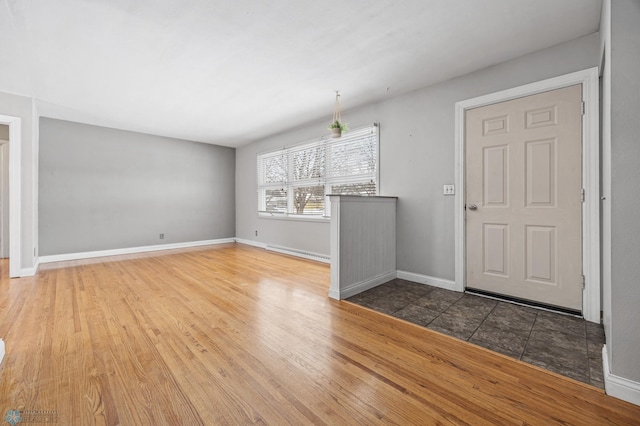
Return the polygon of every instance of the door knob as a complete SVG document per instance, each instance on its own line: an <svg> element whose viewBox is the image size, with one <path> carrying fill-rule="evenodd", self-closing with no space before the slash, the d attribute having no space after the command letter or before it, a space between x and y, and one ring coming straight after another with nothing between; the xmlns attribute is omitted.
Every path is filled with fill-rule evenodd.
<svg viewBox="0 0 640 426"><path fill-rule="evenodd" d="M468 209L473 211L477 210L477 206L476 204L472 204L468 206Z"/></svg>

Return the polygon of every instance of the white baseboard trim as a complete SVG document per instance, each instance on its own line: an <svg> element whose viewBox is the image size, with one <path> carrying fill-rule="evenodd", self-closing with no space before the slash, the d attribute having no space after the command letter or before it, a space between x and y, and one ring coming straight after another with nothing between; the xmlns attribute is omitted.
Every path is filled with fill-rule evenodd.
<svg viewBox="0 0 640 426"><path fill-rule="evenodd" d="M340 300L345 299L370 289L396 278L396 271L394 270L357 283L352 284L345 288L340 290L334 289L330 289L329 293L329 297Z"/></svg>
<svg viewBox="0 0 640 426"><path fill-rule="evenodd" d="M20 277L32 276L36 275L37 272L40 264L41 263L40 258L36 258L34 267L30 268L21 268L20 273Z"/></svg>
<svg viewBox="0 0 640 426"><path fill-rule="evenodd" d="M270 245L266 243L256 242L256 241L239 238L234 238L237 243L249 245L267 250L302 258L321 262L326 263L330 263L330 256L317 253L313 252L303 251L295 249L284 247Z"/></svg>
<svg viewBox="0 0 640 426"><path fill-rule="evenodd" d="M193 247L231 243L235 242L235 238L226 238L224 239L208 240L168 244L117 249L103 250L98 251L42 256L39 259L39 264L46 263L74 260L102 257L149 252Z"/></svg>
<svg viewBox="0 0 640 426"><path fill-rule="evenodd" d="M0 341L0 364L2 363L5 353L5 344L3 340L1 338Z"/></svg>
<svg viewBox="0 0 640 426"><path fill-rule="evenodd" d="M605 387L605 392L609 395L636 405L640 405L640 383L612 374L609 369L609 365L607 349L606 345L604 345L602 350L603 368Z"/></svg>
<svg viewBox="0 0 640 426"><path fill-rule="evenodd" d="M457 287L455 281L438 278L420 274L405 271L397 270L397 278L406 280L418 283L425 284L435 287L455 291L460 291Z"/></svg>
<svg viewBox="0 0 640 426"><path fill-rule="evenodd" d="M266 245L265 249L272 251L280 253L294 256L325 263L330 263L330 256L312 252L304 251L299 250L285 247L274 246L270 245Z"/></svg>
<svg viewBox="0 0 640 426"><path fill-rule="evenodd" d="M302 258L321 262L326 263L330 263L330 256L301 250L284 247L269 245L270 244L239 238L234 238L237 243L249 245L267 250Z"/></svg>
<svg viewBox="0 0 640 426"><path fill-rule="evenodd" d="M260 248L265 249L267 248L267 244L251 240L243 239L239 238L235 238L235 242L256 247Z"/></svg>

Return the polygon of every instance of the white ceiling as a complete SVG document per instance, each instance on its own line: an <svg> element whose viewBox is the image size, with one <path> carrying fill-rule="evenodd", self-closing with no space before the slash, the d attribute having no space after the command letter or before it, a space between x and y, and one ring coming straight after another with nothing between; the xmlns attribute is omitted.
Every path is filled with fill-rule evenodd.
<svg viewBox="0 0 640 426"><path fill-rule="evenodd" d="M388 98L597 31L602 0L232 0L0 0L0 91L33 97L42 116L229 146L238 146L324 117L330 124L335 90L339 89L344 110Z"/></svg>

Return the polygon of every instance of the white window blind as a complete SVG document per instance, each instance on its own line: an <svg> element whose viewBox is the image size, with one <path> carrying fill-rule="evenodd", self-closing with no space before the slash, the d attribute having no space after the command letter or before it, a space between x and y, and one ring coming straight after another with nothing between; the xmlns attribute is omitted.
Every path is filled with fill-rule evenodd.
<svg viewBox="0 0 640 426"><path fill-rule="evenodd" d="M377 195L378 191L377 179L378 161L378 125L373 125L346 132L341 138L335 139L327 137L274 151L257 154L258 211L263 214L274 215L330 216L329 194Z"/></svg>

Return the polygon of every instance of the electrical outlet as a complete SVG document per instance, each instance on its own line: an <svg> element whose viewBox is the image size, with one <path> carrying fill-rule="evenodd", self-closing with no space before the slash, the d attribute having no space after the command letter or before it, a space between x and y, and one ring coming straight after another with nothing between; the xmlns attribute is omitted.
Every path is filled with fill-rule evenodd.
<svg viewBox="0 0 640 426"><path fill-rule="evenodd" d="M165 235L164 233L160 233L159 235L159 239L164 239Z"/></svg>
<svg viewBox="0 0 640 426"><path fill-rule="evenodd" d="M447 185L443 185L443 195L455 195L455 186L451 184L445 184Z"/></svg>

